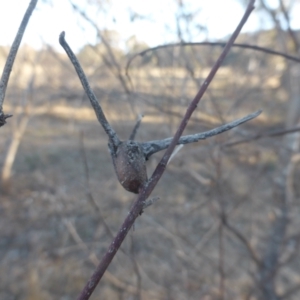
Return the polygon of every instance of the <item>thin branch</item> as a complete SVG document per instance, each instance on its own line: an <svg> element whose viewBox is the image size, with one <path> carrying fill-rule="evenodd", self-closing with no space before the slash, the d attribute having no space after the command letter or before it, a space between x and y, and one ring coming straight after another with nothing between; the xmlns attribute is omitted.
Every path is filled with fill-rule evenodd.
<svg viewBox="0 0 300 300"><path fill-rule="evenodd" d="M227 147L234 146L239 144L246 143L263 138L268 137L276 137L281 135L290 134L300 131L300 126L288 129L286 129L274 130L262 133L260 133L252 137L246 139L238 140L240 141L229 142L222 145L222 147Z"/></svg>
<svg viewBox="0 0 300 300"><path fill-rule="evenodd" d="M173 47L199 46L216 46L225 47L226 43L224 42L183 42L179 43L173 43L161 45L155 47L149 48L145 50L135 54L128 60L126 67L126 75L129 76L128 71L133 60L139 56L143 56L148 53L151 52L161 49ZM300 58L298 57L292 56L282 52L277 51L267 48L254 45L252 45L241 43L236 43L231 46L237 48L250 49L256 51L262 52L273 55L282 57L284 58L295 62L300 63Z"/></svg>
<svg viewBox="0 0 300 300"><path fill-rule="evenodd" d="M113 75L116 76L119 80L126 93L126 94L130 94L130 90L127 85L126 81L126 77L123 76L120 64L119 65L117 61L113 50L111 46L99 29L99 28L95 22L90 18L87 15L84 11L80 9L77 5L72 2L74 1L69 1L73 8L75 10L88 22L93 26L96 31L98 36L101 40L106 49L110 59L112 63L104 56L106 55L101 54L101 56L108 67L108 69L112 71Z"/></svg>
<svg viewBox="0 0 300 300"><path fill-rule="evenodd" d="M185 144L197 142L205 139L219 134L229 130L244 123L257 117L261 113L261 109L260 111L255 112L246 116L242 118L223 125L208 131L201 133L184 136L178 140L177 145L181 144ZM167 148L170 144L172 142L172 138L168 138L163 140L158 140L141 143L142 148L146 158L147 159L153 154Z"/></svg>
<svg viewBox="0 0 300 300"><path fill-rule="evenodd" d="M170 163L175 157L184 146L185 145L180 144L182 145L177 146L174 150L171 156L170 157L169 161L168 162L168 166Z"/></svg>
<svg viewBox="0 0 300 300"><path fill-rule="evenodd" d="M67 43L65 39L65 32L62 32L59 37L59 41L61 45L67 54L75 69L77 73L83 87L89 99L98 119L99 123L101 124L114 148L113 150L115 151L120 143L120 141L115 131L108 122L100 105L96 97L89 84L85 74L79 62L70 47Z"/></svg>
<svg viewBox="0 0 300 300"><path fill-rule="evenodd" d="M20 118L19 122L16 122L16 127L13 133L12 137L2 169L1 179L3 188L10 189L10 182L12 174L12 170L19 147L22 139L27 127L30 117L35 113L30 112L34 101L34 88L36 76L36 66L38 62L40 57L40 53L36 53L35 59L31 62L32 66L31 75L28 81L24 99L24 105L22 108L22 112L20 112Z"/></svg>
<svg viewBox="0 0 300 300"><path fill-rule="evenodd" d="M286 8L282 0L279 0L280 4L280 7L286 21L287 25L287 29L293 42L294 48L296 53L299 53L299 43L295 33L292 29L290 25L290 17Z"/></svg>
<svg viewBox="0 0 300 300"><path fill-rule="evenodd" d="M111 273L107 271L104 276L105 279L116 288L119 289L123 290L129 293L134 295L143 294L145 297L162 299L162 295L158 295L158 294L151 291L149 292L145 290L138 289L134 286L127 282L122 281ZM88 254L88 258L91 263L96 266L98 265L99 261L95 252L91 251L85 242L83 241L75 227L69 219L63 218L63 222L65 225L70 235L74 241L79 247L81 249L87 253Z"/></svg>
<svg viewBox="0 0 300 300"><path fill-rule="evenodd" d="M84 142L84 136L83 132L81 132L80 137L80 149L82 157L84 167L85 177L86 195L88 199L93 207L97 212L99 216L100 220L106 231L111 238L113 238L113 234L111 230L105 220L101 212L101 210L98 204L95 200L91 191L90 185L90 181L89 170L87 159Z"/></svg>
<svg viewBox="0 0 300 300"><path fill-rule="evenodd" d="M139 129L141 123L144 116L145 115L139 115L138 119L129 138L129 140L134 140L138 129Z"/></svg>
<svg viewBox="0 0 300 300"><path fill-rule="evenodd" d="M6 123L6 119L12 116L13 115L5 115L3 112L3 104L5 97L6 90L8 83L10 75L14 62L17 53L23 36L32 13L35 8L38 1L39 0L32 0L29 4L27 9L23 17L22 21L20 25L13 43L10 49L9 55L8 56L1 76L0 85L0 127L4 125Z"/></svg>
<svg viewBox="0 0 300 300"><path fill-rule="evenodd" d="M137 115L135 107L130 97L128 97L131 93L131 89L132 83L129 77L128 85L126 81L127 77L123 75L122 69L120 64L118 63L112 47L97 25L88 15L75 4L70 0L69 1L75 11L77 11L89 24L93 26L96 31L98 38L100 39L106 50L108 55L108 59L105 54L101 53L98 48L92 45L92 48L102 59L104 63L112 73L119 81L125 92L126 93L128 102L130 106L132 112Z"/></svg>
<svg viewBox="0 0 300 300"><path fill-rule="evenodd" d="M82 131L80 134L80 149L82 156L84 166L85 176L86 194L92 205L99 215L100 221L104 227L110 237L113 238L113 234L105 220L102 214L99 206L92 194L90 186L90 175L85 147L84 142L84 134ZM151 297L150 293L141 289L140 285L137 287L131 286L128 282L123 282L107 271L106 270L104 277L109 280L109 282L113 284L118 288L124 289L124 290L135 295L145 294L149 294L149 297ZM86 244L82 240L78 234L75 228L69 220L63 219L70 233L75 241L82 248L89 253L89 258L96 267L99 263L98 259L94 252L90 252ZM140 281L140 277L139 270L137 263L132 255L127 254L121 247L120 251L125 255L130 258L133 264L137 274L138 281ZM143 209L144 209L158 201L160 197L155 197L148 199L145 202ZM157 297L159 295L153 294ZM138 297L139 300L142 297Z"/></svg>
<svg viewBox="0 0 300 300"><path fill-rule="evenodd" d="M221 220L225 227L237 237L244 245L248 251L251 257L258 267L259 267L263 264L262 263L256 252L252 246L243 234L236 228L230 224L228 222L227 218L224 214L222 215L221 216Z"/></svg>
<svg viewBox="0 0 300 300"><path fill-rule="evenodd" d="M141 294L142 288L142 278L139 266L136 260L135 245L134 238L132 234L131 237L130 253L131 252L130 258L132 262L134 271L136 275L136 283L137 293L135 299L136 300L141 300L142 298L142 292Z"/></svg>
<svg viewBox="0 0 300 300"><path fill-rule="evenodd" d="M226 276L224 268L224 260L225 256L224 245L224 240L223 225L221 222L219 225L219 262L218 264L220 281L219 284L219 298L220 300L224 300L225 296L225 282Z"/></svg>
<svg viewBox="0 0 300 300"><path fill-rule="evenodd" d="M273 21L277 30L280 32L284 31L283 30L281 24L277 15L277 11L276 8L272 8L268 5L267 4L265 0L260 0L261 8L262 8L267 11L267 12L271 17L271 18Z"/></svg>
<svg viewBox="0 0 300 300"><path fill-rule="evenodd" d="M217 71L224 60L231 47L254 8L254 4L255 0L250 0L247 8L240 22L235 30L217 61L192 102L189 106L183 119L173 139L160 162L148 182L141 191L118 232L117 235L110 245L107 251L93 274L86 284L78 298L78 300L88 300L114 257L130 229L143 209L145 201L149 196L155 187L165 170L168 161L193 112L196 109L197 105L214 77Z"/></svg>

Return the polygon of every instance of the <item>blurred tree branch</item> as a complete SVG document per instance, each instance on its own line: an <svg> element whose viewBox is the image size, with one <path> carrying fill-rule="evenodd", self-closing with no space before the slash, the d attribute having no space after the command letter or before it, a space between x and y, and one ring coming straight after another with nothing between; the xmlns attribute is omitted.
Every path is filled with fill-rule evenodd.
<svg viewBox="0 0 300 300"><path fill-rule="evenodd" d="M163 49L171 47L175 47L198 46L210 46L214 47L216 46L223 47L227 44L223 42L182 42L178 43L173 43L161 45L155 47L149 48L140 52L133 54L128 61L126 67L126 75L129 76L129 69L134 59L139 56L143 56L148 53L151 52L161 49ZM289 60L299 63L300 63L300 58L288 54L263 47L241 43L236 43L231 46L233 47L246 49L250 49L256 51L262 52L273 55L282 57Z"/></svg>
<svg viewBox="0 0 300 300"><path fill-rule="evenodd" d="M130 90L128 86L126 81L126 77L124 78L120 64L118 63L113 50L110 44L102 33L97 25L92 19L88 17L86 13L83 11L75 4L70 0L70 2L74 10L78 12L83 18L93 26L96 31L99 38L105 47L110 60L107 59L105 55L100 55L107 66L119 80L122 86L126 93L126 94L130 94Z"/></svg>
<svg viewBox="0 0 300 300"><path fill-rule="evenodd" d="M3 109L3 104L5 97L6 90L8 83L10 75L14 62L19 47L26 28L32 13L35 8L38 1L39 0L32 0L29 4L29 5L25 13L11 48L8 56L1 76L0 83L0 127L4 125L6 123L6 119L12 116L8 114L4 114Z"/></svg>
<svg viewBox="0 0 300 300"><path fill-rule="evenodd" d="M120 139L114 130L108 122L100 105L95 95L90 87L87 79L82 68L73 52L65 40L65 34L63 31L60 35L59 40L60 43L68 55L77 73L83 87L89 99L98 119L99 123L101 124L109 138L111 145L112 154L114 155L120 143Z"/></svg>
<svg viewBox="0 0 300 300"><path fill-rule="evenodd" d="M10 187L10 181L12 173L12 168L23 136L26 130L28 123L30 119L34 113L32 112L30 113L31 108L34 101L34 88L36 77L36 65L39 60L40 54L41 53L37 52L35 57L31 64L31 75L27 83L27 87L25 95L25 102L21 112L19 120L16 117L16 127L14 130L13 134L6 156L2 170L1 179L1 183L3 188L8 191Z"/></svg>
<svg viewBox="0 0 300 300"><path fill-rule="evenodd" d="M296 126L296 127L288 129L281 129L264 132L257 134L254 136L240 140L231 142L227 142L222 145L222 147L228 147L235 146L241 144L250 142L256 140L268 137L275 137L283 135L290 134L300 131L300 126Z"/></svg>

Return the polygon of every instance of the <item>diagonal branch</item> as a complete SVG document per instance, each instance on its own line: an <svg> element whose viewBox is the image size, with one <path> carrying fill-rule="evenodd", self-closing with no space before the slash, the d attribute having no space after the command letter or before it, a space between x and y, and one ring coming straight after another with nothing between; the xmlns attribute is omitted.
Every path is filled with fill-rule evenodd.
<svg viewBox="0 0 300 300"><path fill-rule="evenodd" d="M129 140L134 140L138 130L141 124L142 120L144 116L143 115L139 115L138 119L130 135Z"/></svg>
<svg viewBox="0 0 300 300"><path fill-rule="evenodd" d="M208 131L201 133L183 136L178 140L177 145L181 144L185 144L197 142L205 139L219 134L229 130L257 117L261 113L261 109L260 111L255 112L246 116L242 118L223 125ZM167 148L170 144L172 142L172 138L169 138L161 140L157 140L141 143L146 160L153 154Z"/></svg>
<svg viewBox="0 0 300 300"><path fill-rule="evenodd" d="M84 72L78 60L68 44L65 39L65 32L62 32L59 37L59 41L61 45L67 54L75 69L77 73L83 87L86 93L95 112L99 122L102 126L109 138L109 140L113 147L112 151L115 152L120 142L119 138L116 133L107 120L101 107L94 93L91 88Z"/></svg>
<svg viewBox="0 0 300 300"><path fill-rule="evenodd" d="M100 263L88 281L77 299L80 300L85 300L89 299L118 250L135 221L142 211L146 200L152 192L165 170L168 161L193 112L196 109L197 105L214 77L217 71L224 60L231 47L254 8L254 4L255 0L250 0L243 17L222 52L205 81L203 83L199 91L189 106L183 119L173 139L160 162L148 182L140 192L138 197L133 205L116 236L111 243L107 251L103 257Z"/></svg>
<svg viewBox="0 0 300 300"><path fill-rule="evenodd" d="M0 83L0 127L4 125L6 123L6 119L12 116L13 115L5 115L3 112L3 104L5 97L6 90L8 83L10 75L14 62L15 58L21 42L23 36L29 20L33 11L35 8L38 1L39 0L32 0L29 4L29 5L25 13L17 33L13 43L12 45L8 56L1 76Z"/></svg>

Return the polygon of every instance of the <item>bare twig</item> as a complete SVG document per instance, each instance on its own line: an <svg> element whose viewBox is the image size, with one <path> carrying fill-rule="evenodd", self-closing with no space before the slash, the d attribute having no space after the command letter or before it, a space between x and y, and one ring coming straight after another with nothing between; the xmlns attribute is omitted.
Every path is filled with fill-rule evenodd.
<svg viewBox="0 0 300 300"><path fill-rule="evenodd" d="M158 295L157 293L150 291L149 292L138 288L128 283L121 280L115 276L110 272L107 271L104 276L105 279L111 284L117 288L125 291L131 294L136 295L142 294L142 295L146 297L162 299L163 295ZM75 227L69 219L63 218L63 222L75 243L79 246L79 248L86 252L88 254L88 258L91 263L96 266L98 265L99 261L95 252L91 251L85 242L83 241Z"/></svg>
<svg viewBox="0 0 300 300"><path fill-rule="evenodd" d="M38 61L40 56L38 53L35 58L32 62L32 69L30 78L27 85L27 89L25 95L24 107L22 107L22 111L20 114L20 120L16 122L16 127L13 133L11 141L7 153L2 170L1 179L3 188L9 189L10 185L10 181L12 174L12 168L22 139L27 127L30 118L34 113L30 112L34 98L34 89L36 74L36 64Z"/></svg>
<svg viewBox="0 0 300 300"><path fill-rule="evenodd" d="M6 119L12 116L13 115L7 115L3 113L3 104L5 97L6 90L8 83L10 75L14 62L15 58L27 25L33 11L36 6L38 0L32 0L29 4L29 5L25 13L11 48L8 56L1 76L0 85L0 127L4 125L6 123Z"/></svg>
<svg viewBox="0 0 300 300"><path fill-rule="evenodd" d="M258 255L255 250L244 235L236 228L230 224L228 222L227 218L224 213L221 217L221 220L227 229L235 235L244 245L248 251L251 257L258 267L260 267L262 263Z"/></svg>
<svg viewBox="0 0 300 300"><path fill-rule="evenodd" d="M223 125L208 131L201 133L194 134L181 137L178 141L177 145L181 144L185 144L197 142L205 139L219 134L229 130L246 122L260 115L261 111L257 111L242 118ZM153 154L167 148L170 144L172 142L172 138L168 138L163 140L158 140L141 143L142 148L146 158L147 159Z"/></svg>
<svg viewBox="0 0 300 300"><path fill-rule="evenodd" d="M111 230L105 220L101 212L101 210L98 204L95 200L91 191L90 184L90 180L89 171L86 153L84 143L84 137L83 132L81 132L80 137L80 148L83 160L85 176L86 194L91 204L97 212L100 218L100 220L105 229L110 237L113 238L113 234Z"/></svg>
<svg viewBox="0 0 300 300"><path fill-rule="evenodd" d="M244 139L237 141L232 142L228 142L222 145L222 147L227 147L234 146L239 144L246 143L263 138L268 137L277 137L277 136L289 134L300 131L300 127L298 126L293 128L287 129L283 129L265 132L264 133L260 133L252 137L245 139Z"/></svg>
<svg viewBox="0 0 300 300"><path fill-rule="evenodd" d="M161 45L155 47L149 48L145 50L135 54L128 60L126 67L126 75L129 76L128 71L133 60L137 58L139 56L143 56L148 53L151 52L161 49L173 47L199 46L216 46L225 47L226 43L224 42L182 42L180 43L173 43ZM277 51L267 48L254 45L252 45L241 43L236 43L231 46L237 48L250 49L256 51L262 52L273 55L282 57L289 60L299 63L300 63L300 58L298 57L292 56L282 52Z"/></svg>
<svg viewBox="0 0 300 300"><path fill-rule="evenodd" d="M129 140L134 140L137 133L137 131L139 128L142 121L143 116L144 117L143 115L139 115L138 119L129 138Z"/></svg>
<svg viewBox="0 0 300 300"><path fill-rule="evenodd" d="M85 149L84 140L84 135L81 131L80 138L80 148L83 160L85 175L86 183L85 181L87 198L88 198L100 217L100 221L104 227L110 237L113 238L113 234L105 220L101 212L101 210L98 204L94 198L90 186L90 179L87 157ZM137 287L131 286L128 282L123 282L110 273L111 272L106 271L104 276L109 282L113 284L117 287L125 290L137 296L139 300L141 294L148 294L151 296L149 292L142 290L139 283ZM94 252L90 252L87 246L80 237L76 229L69 220L63 219L69 231L73 238L84 251L89 252L89 259L96 267L99 263L99 260ZM128 254L120 247L120 251L124 254L129 257L133 264L135 270L137 274L138 282L142 279L139 273L139 268L136 261L133 256ZM153 204L160 198L158 197L155 197L148 199L145 202L143 209L144 209ZM159 297L155 292L152 296Z"/></svg>
<svg viewBox="0 0 300 300"><path fill-rule="evenodd" d="M95 53L101 57L104 63L108 68L108 69L119 81L127 96L127 99L130 106L132 112L137 115L135 107L129 95L131 94L131 88L132 84L130 78L127 83L127 78L123 73L121 66L117 61L116 56L113 49L105 36L101 31L95 22L82 10L72 1L70 0L69 1L75 11L79 13L89 24L93 26L96 31L98 37L101 41L105 48L108 55L108 57L100 51L95 46L91 46Z"/></svg>
<svg viewBox="0 0 300 300"><path fill-rule="evenodd" d="M174 150L171 156L170 157L169 161L168 162L169 165L170 163L179 152L184 146L185 145L180 144L182 145L177 146Z"/></svg>
<svg viewBox="0 0 300 300"><path fill-rule="evenodd" d="M134 239L133 235L131 235L131 241L130 250L131 254L130 256L133 266L134 271L136 275L137 281L136 286L137 290L137 294L135 298L135 300L141 300L142 298L142 292L141 294L142 288L142 277L141 275L139 266L136 260L135 246Z"/></svg>
<svg viewBox="0 0 300 300"><path fill-rule="evenodd" d="M279 210L280 210L280 214L276 218L272 226L270 234L268 240L267 246L262 256L262 264L258 274L259 282L262 291L266 299L270 299L279 300L280 298L276 289L276 274L278 273L280 265L280 254L282 247L287 231L289 221L288 210L288 200L285 194L284 188L282 188L282 184L279 182L278 186L279 188L279 199L281 203Z"/></svg>
<svg viewBox="0 0 300 300"><path fill-rule="evenodd" d="M108 122L100 105L96 97L89 84L84 72L77 59L73 52L67 43L65 39L65 32L62 32L59 37L59 42L66 52L72 63L76 71L84 89L89 99L99 121L109 138L111 144L112 144L113 148L110 147L111 150L115 152L120 142L119 138L114 130Z"/></svg>
<svg viewBox="0 0 300 300"><path fill-rule="evenodd" d="M173 139L160 162L148 182L139 193L139 195L113 241L93 274L86 284L78 298L78 300L88 300L108 267L118 250L130 229L143 209L145 201L149 196L155 187L165 170L168 161L193 112L196 109L197 105L214 77L217 71L224 60L231 47L254 8L254 4L255 0L250 0L244 15L228 42L220 56L211 70L208 76L202 85L199 91L189 106L183 119Z"/></svg>
<svg viewBox="0 0 300 300"><path fill-rule="evenodd" d="M284 4L283 0L279 0L280 4L280 7L286 21L287 25L287 29L291 38L292 39L294 48L296 53L299 53L299 43L296 35L294 31L292 30L290 22L290 17L286 8Z"/></svg>
<svg viewBox="0 0 300 300"><path fill-rule="evenodd" d="M88 17L86 13L82 10L75 4L71 0L70 3L72 5L73 9L77 11L83 18L93 26L96 31L98 36L102 42L106 49L108 54L111 61L111 62L103 55L101 55L101 56L108 67L112 72L119 80L126 94L130 94L130 90L127 85L126 81L126 77L122 74L122 70L120 64L118 63L112 48L107 40L104 36L99 29L97 25L92 19Z"/></svg>

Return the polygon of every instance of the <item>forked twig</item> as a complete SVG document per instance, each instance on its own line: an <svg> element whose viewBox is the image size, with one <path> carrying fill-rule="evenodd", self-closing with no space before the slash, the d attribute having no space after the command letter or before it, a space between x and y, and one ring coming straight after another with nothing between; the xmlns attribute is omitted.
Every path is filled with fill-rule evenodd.
<svg viewBox="0 0 300 300"><path fill-rule="evenodd" d="M135 202L118 232L116 237L114 238L107 251L103 257L100 263L91 277L88 281L77 299L80 300L88 300L114 257L126 236L136 219L142 211L146 200L149 196L155 187L165 170L170 157L182 134L191 116L219 68L233 44L235 40L254 8L254 4L255 0L250 0L244 15L222 52L219 58L211 70L208 76L202 85L199 91L189 106L183 119L178 129L168 147L163 157L159 163L150 179L140 191L138 196ZM63 34L61 34L61 40L64 41Z"/></svg>
<svg viewBox="0 0 300 300"><path fill-rule="evenodd" d="M67 53L79 77L89 99L94 109L100 123L105 130L109 138L109 147L113 163L118 180L125 189L131 192L138 194L142 188L146 185L148 180L147 173L146 162L152 154L165 149L171 144L172 138L141 143L133 141L139 126L142 120L138 120L128 140L126 141L120 141L117 135L108 122L96 97L91 88L80 64L70 47L64 39L64 31L60 36L60 42L64 49ZM192 143L221 133L231 129L241 124L254 118L260 114L260 110L243 118L221 126L207 132L194 134L180 138L177 144L183 144ZM203 89L201 93L205 93Z"/></svg>
<svg viewBox="0 0 300 300"><path fill-rule="evenodd" d="M10 50L1 76L0 83L0 127L4 125L6 123L6 119L10 117L12 117L12 115L3 113L3 104L5 97L6 90L8 83L10 75L14 62L17 53L23 36L29 20L33 11L35 8L38 1L39 0L31 0L25 13L22 20L13 43Z"/></svg>

